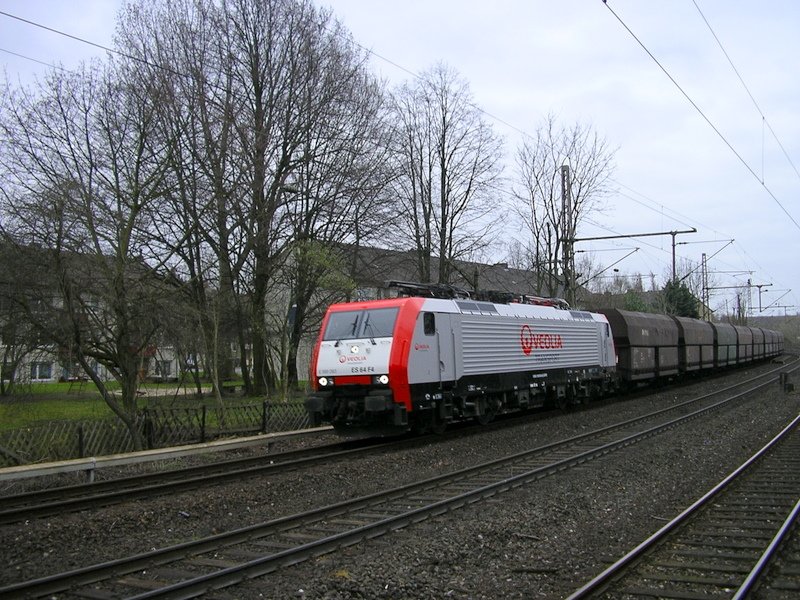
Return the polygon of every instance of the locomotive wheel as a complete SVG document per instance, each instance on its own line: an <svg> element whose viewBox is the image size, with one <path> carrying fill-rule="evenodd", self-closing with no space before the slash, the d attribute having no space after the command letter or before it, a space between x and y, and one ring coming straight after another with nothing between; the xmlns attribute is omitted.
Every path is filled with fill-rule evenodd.
<svg viewBox="0 0 800 600"><path fill-rule="evenodd" d="M569 409L572 402L571 395L568 387L563 393L559 393L558 389L554 387L550 387L547 391L546 406L557 409L565 413Z"/></svg>
<svg viewBox="0 0 800 600"><path fill-rule="evenodd" d="M448 422L438 414L438 411L434 411L431 420L431 432L437 435L441 435L446 431Z"/></svg>
<svg viewBox="0 0 800 600"><path fill-rule="evenodd" d="M495 402L490 402L487 398L478 399L479 414L475 416L476 422L483 426L484 426L493 421L497 411Z"/></svg>

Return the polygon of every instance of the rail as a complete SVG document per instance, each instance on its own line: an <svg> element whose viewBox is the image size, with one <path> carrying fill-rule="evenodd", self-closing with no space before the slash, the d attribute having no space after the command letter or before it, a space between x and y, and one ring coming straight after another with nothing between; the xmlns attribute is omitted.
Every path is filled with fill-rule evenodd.
<svg viewBox="0 0 800 600"><path fill-rule="evenodd" d="M792 435L796 433L800 424L800 414L793 421L760 450L690 506L648 538L569 596L567 600L579 600L596 597L619 585L623 577L629 574L634 581L641 580L632 572L646 557L656 562L658 557L654 554L666 540L677 540L677 534L684 530L685 526L713 503L719 503L722 494L729 491L734 483L738 483L772 452ZM752 586L773 554L789 527L788 523L797 518L798 508L796 504L793 510L756 564L748 573L748 577L731 587L740 589L736 596L742 598ZM690 591L700 594L707 593L706 589ZM630 587L636 584L628 584L626 593L632 593ZM704 583L704 578L699 578L698 586ZM639 583L638 592L644 594ZM702 570L696 564L695 571ZM642 574L642 580L648 578Z"/></svg>

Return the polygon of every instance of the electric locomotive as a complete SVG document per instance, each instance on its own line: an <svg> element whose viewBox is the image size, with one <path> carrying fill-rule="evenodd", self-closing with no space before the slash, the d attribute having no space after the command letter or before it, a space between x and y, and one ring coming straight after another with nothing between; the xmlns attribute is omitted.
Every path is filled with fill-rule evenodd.
<svg viewBox="0 0 800 600"><path fill-rule="evenodd" d="M313 389L305 403L313 424L329 422L336 428L350 432L362 430L371 434L395 434L409 431L442 430L452 421L473 418L484 424L501 412L547 405L561 405L609 392L615 385L616 356L610 326L605 315L569 309L562 300L491 294L473 298L466 292L450 286L390 282L401 293L398 298L330 305L324 319L312 356L310 375Z"/></svg>

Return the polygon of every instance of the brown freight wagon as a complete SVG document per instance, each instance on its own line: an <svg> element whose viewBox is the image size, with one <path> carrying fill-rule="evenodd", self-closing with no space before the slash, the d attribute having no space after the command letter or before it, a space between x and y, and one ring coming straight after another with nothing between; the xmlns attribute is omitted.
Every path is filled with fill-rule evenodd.
<svg viewBox="0 0 800 600"><path fill-rule="evenodd" d="M720 368L737 364L737 335L736 330L733 325L726 323L710 323L714 332L714 345L715 349L714 368Z"/></svg>
<svg viewBox="0 0 800 600"><path fill-rule="evenodd" d="M738 341L737 340L738 354L738 364L750 362L753 360L753 333L750 327L734 325L734 329L736 330Z"/></svg>
<svg viewBox="0 0 800 600"><path fill-rule="evenodd" d="M753 360L757 361L762 360L765 356L765 332L761 328L755 327L750 327L753 338Z"/></svg>
<svg viewBox="0 0 800 600"><path fill-rule="evenodd" d="M678 325L671 317L664 315L644 313L614 309L602 309L598 311L607 317L614 337L614 343L618 359L617 369L624 381L642 381L659 377L666 377L677 374L679 370L678 349Z"/></svg>
<svg viewBox="0 0 800 600"><path fill-rule="evenodd" d="M703 369L712 368L714 364L714 331L710 323L691 318L674 316L673 319L677 322L679 339L678 345L679 367L682 373Z"/></svg>

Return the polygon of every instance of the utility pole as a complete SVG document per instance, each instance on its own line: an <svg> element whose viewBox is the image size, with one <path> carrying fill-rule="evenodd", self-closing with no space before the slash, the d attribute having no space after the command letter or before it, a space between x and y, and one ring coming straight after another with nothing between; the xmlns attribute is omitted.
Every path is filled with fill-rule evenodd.
<svg viewBox="0 0 800 600"><path fill-rule="evenodd" d="M782 299L792 291L790 287L789 289L772 290L773 293L783 292L783 294L779 296L773 301L768 305L759 310L762 312L768 310L775 307ZM768 289L764 292L769 291Z"/></svg>
<svg viewBox="0 0 800 600"><path fill-rule="evenodd" d="M752 280L748 277L747 284L747 295L748 293L747 300L747 305L748 313L752 311L753 302L752 304Z"/></svg>
<svg viewBox="0 0 800 600"><path fill-rule="evenodd" d="M676 235L679 233L676 231L670 232L672 238L672 242L671 246L672 250L672 281L675 282L677 278L676 269Z"/></svg>
<svg viewBox="0 0 800 600"><path fill-rule="evenodd" d="M562 210L563 267L562 270L564 275L565 299L571 308L575 306L574 256L573 247L574 242L571 222L572 209L571 196L571 189L569 169L569 165L565 164L561 166Z"/></svg>
<svg viewBox="0 0 800 600"><path fill-rule="evenodd" d="M696 227L690 230L657 232L653 232L626 234L607 236L602 236L579 238L573 238L565 239L565 254L568 242L571 252L574 243L578 242L599 240L620 239L634 238L671 235L672 237L672 280L676 281L677 277L676 273L675 252L675 235L697 233ZM572 255L574 261L574 252Z"/></svg>
<svg viewBox="0 0 800 600"><path fill-rule="evenodd" d="M771 286L773 284L752 284L752 280L748 279L746 283L740 285L730 286L720 286L708 287L706 282L704 289L706 293L710 290L736 289L736 306L737 316L736 320L741 324L746 324L747 320L747 315L751 310L749 303L752 287L758 287L760 292L761 287ZM744 295L743 288L747 288L747 296ZM702 259L705 261L705 254ZM780 298L775 301L780 300Z"/></svg>
<svg viewBox="0 0 800 600"><path fill-rule="evenodd" d="M710 296L708 286L708 274L706 253L702 253L701 276L702 296L701 301L703 305L703 317L705 321L710 321L709 307L710 303Z"/></svg>
<svg viewBox="0 0 800 600"><path fill-rule="evenodd" d="M758 289L759 305L759 313L762 312L762 288L765 287L769 287L773 285L774 284L771 283L767 284L751 284Z"/></svg>

